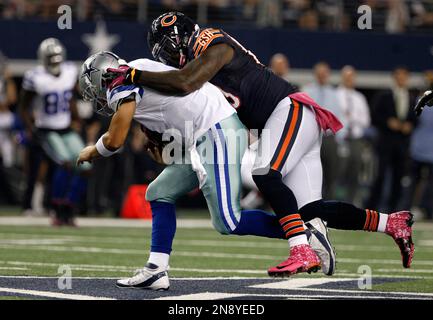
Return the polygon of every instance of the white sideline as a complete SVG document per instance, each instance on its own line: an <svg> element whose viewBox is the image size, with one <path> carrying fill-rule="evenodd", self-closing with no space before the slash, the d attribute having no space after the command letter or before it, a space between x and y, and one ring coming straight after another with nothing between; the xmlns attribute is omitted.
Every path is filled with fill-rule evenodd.
<svg viewBox="0 0 433 320"><path fill-rule="evenodd" d="M81 227L123 227L134 228L151 227L151 220L135 219L107 218L97 218L79 217L77 220L77 224ZM36 226L50 226L50 218L46 217L9 216L0 216L0 225ZM198 219L178 218L178 227L183 228L208 228L213 229L210 219L205 218L203 219ZM416 222L414 225L415 231L433 231L433 223L427 222Z"/></svg>
<svg viewBox="0 0 433 320"><path fill-rule="evenodd" d="M76 222L79 227L117 227L136 228L151 227L151 220L136 219L96 218L79 217ZM50 226L50 217L39 217L7 216L5 217L0 217L0 225L23 226ZM209 219L178 219L178 227L183 228L212 228L212 225Z"/></svg>
<svg viewBox="0 0 433 320"><path fill-rule="evenodd" d="M46 291L30 290L11 288L0 287L0 292L3 292L16 294L20 294L36 296L51 298L67 299L78 300L116 300L116 299L104 297L98 297L85 295L73 294L68 294L53 292Z"/></svg>
<svg viewBox="0 0 433 320"><path fill-rule="evenodd" d="M141 243L150 245L150 239L142 238L127 238L103 237L75 236L69 235L65 236L61 235L42 235L35 233L22 234L18 233L0 233L0 237L4 235L8 237L4 239L0 239L0 244L32 245L45 244L55 244L82 243L99 242L102 240L105 244L109 243L120 244L134 244ZM234 248L258 248L281 249L287 248L287 243L284 241L268 241L264 240L258 241L251 240L247 241L237 240L239 241L220 239L222 240L200 240L176 239L175 244L176 247L183 246L214 247L227 246ZM336 251L346 251L351 252L355 251L376 252L386 252L390 249L386 246L370 245L355 245L335 244ZM423 252L433 252L433 242L431 245L429 240L420 240L417 245L422 247ZM10 237L23 237L23 239L11 239Z"/></svg>

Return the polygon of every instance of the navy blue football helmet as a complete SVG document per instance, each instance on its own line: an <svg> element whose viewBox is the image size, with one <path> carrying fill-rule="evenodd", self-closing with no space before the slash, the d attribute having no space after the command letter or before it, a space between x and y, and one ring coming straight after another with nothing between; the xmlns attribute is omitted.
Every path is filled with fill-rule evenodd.
<svg viewBox="0 0 433 320"><path fill-rule="evenodd" d="M182 68L187 63L187 53L189 41L193 33L199 29L199 27L196 23L181 12L169 12L161 15L152 22L151 28L148 33L148 45L154 59L168 65L178 68Z"/></svg>

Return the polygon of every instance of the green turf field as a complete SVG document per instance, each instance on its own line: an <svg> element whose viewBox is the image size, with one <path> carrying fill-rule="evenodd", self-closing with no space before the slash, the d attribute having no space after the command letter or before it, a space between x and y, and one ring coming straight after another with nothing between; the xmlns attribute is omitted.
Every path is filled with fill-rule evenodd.
<svg viewBox="0 0 433 320"><path fill-rule="evenodd" d="M142 266L146 262L150 240L150 228L100 227L59 228L32 226L12 226L0 225L0 275L33 276L61 276L58 270L60 265L70 265L74 277L128 277L134 269ZM196 228L178 228L170 265L172 277L234 277L266 277L266 269L284 259L287 254L287 246L285 241L253 237L225 236L220 235L212 229ZM374 233L331 231L330 235L337 252L337 277L356 277L360 275L358 268L363 265L370 266L373 277L407 277L409 281L381 284L373 284L372 290L385 291L403 291L433 293L433 225L424 223L415 224L415 240L416 248L413 266L410 270L404 270L401 265L399 251L390 237ZM315 274L301 277L317 277L323 275Z"/></svg>

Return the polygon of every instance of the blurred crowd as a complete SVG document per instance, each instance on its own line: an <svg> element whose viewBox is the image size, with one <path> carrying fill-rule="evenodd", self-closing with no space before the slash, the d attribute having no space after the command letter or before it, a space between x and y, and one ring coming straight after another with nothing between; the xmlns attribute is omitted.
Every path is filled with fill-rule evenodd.
<svg viewBox="0 0 433 320"><path fill-rule="evenodd" d="M155 17L164 12L171 10L181 11L202 23L244 23L255 24L259 26L268 26L296 28L312 31L319 30L330 30L339 31L356 30L358 26L358 20L361 14L357 12L360 5L367 5L371 8L372 16L372 31L385 31L391 33L422 31L433 31L433 2L428 0L210 0L206 1L196 0L90 0L86 1L70 0L0 0L0 16L4 19L50 19L58 17L58 6L63 5L69 5L73 8L74 19L89 20L102 16L107 20L113 19L146 21Z"/></svg>
<svg viewBox="0 0 433 320"><path fill-rule="evenodd" d="M322 105L327 107L342 120L344 127L337 135L324 136L322 144L322 162L324 174L324 183L323 198L328 199L338 199L369 208L379 208L385 212L418 207L428 219L433 219L433 146L431 142L433 135L433 110L429 108L417 119L412 109L418 96L427 89L433 90L433 70L425 71L426 87L415 90L409 89L410 70L403 66L397 66L392 72L393 85L388 89L376 92L368 97L356 89L356 69L351 66L345 66L340 71L340 81L336 86L330 83L331 68L326 62L318 62L313 69L315 81L300 88ZM297 81L290 78L290 69L289 60L282 54L275 54L270 62L270 67L274 72L288 81Z"/></svg>
<svg viewBox="0 0 433 320"><path fill-rule="evenodd" d="M433 145L431 141L433 134L433 108L427 108L419 118L415 118L412 108L421 91L433 88L433 71L425 71L426 87L411 91L408 86L410 71L403 66L396 67L391 74L393 82L389 89L366 95L357 89L357 70L351 66L345 66L340 71L339 83L330 83L331 67L323 61L313 66L314 82L300 87L320 104L330 109L342 120L344 127L337 135L324 137L322 147L322 159L324 171L324 198L341 200L387 212L416 207L429 219L433 219ZM23 211L33 214L43 212L47 206L43 188L47 185L50 163L46 161L35 162L34 143L26 136L22 120L18 115L17 104L21 84L20 79L13 79L8 72L6 56L0 55L0 191L0 204L21 205ZM109 212L119 215L128 186L135 184L147 184L158 175L163 168L151 160L144 149L146 139L139 126L132 128L125 151L98 162L88 180L88 191L79 208L81 214ZM76 96L77 104L81 121L73 129L79 133L86 144L93 144L108 127L110 119L93 114L92 107ZM292 79L289 60L284 54L278 53L272 57L268 67L275 73L288 81L296 83L296 79ZM203 203L198 192L189 195L188 204L198 206Z"/></svg>

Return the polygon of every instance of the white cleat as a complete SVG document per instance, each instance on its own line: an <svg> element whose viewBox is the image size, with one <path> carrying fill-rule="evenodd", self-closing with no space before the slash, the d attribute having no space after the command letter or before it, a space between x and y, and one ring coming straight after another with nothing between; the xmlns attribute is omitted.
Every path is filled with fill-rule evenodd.
<svg viewBox="0 0 433 320"><path fill-rule="evenodd" d="M122 288L135 288L153 290L168 290L170 285L169 280L167 269L164 269L153 264L148 263L144 268L136 270L134 277L117 280L116 286Z"/></svg>
<svg viewBox="0 0 433 320"><path fill-rule="evenodd" d="M322 267L322 272L326 275L330 276L334 274L336 267L335 251L329 240L327 227L320 218L316 218L304 223L308 229L306 231L309 243L312 248L316 253L321 261Z"/></svg>

